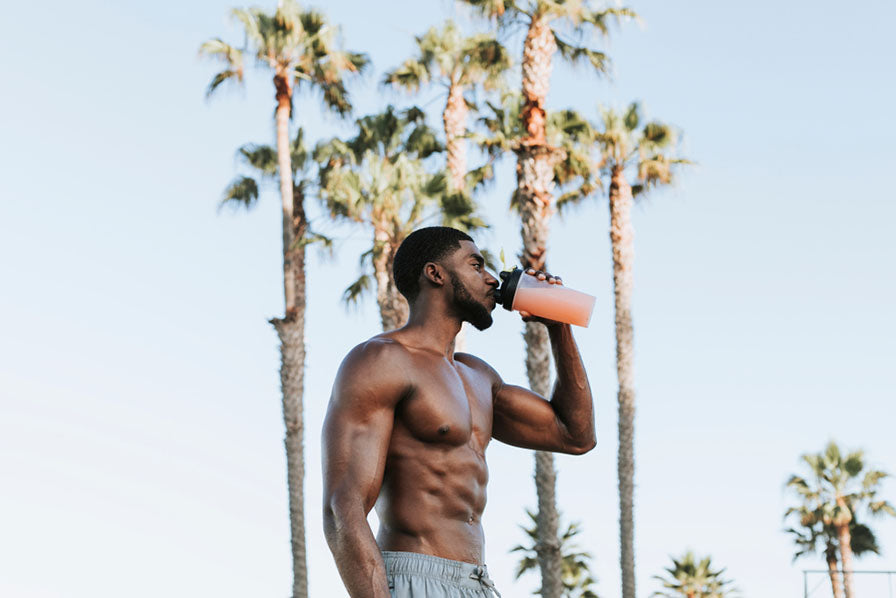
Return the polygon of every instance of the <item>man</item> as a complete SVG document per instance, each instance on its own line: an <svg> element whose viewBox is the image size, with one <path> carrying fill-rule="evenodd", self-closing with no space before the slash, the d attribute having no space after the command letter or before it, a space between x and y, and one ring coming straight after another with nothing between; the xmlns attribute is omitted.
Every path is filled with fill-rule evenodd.
<svg viewBox="0 0 896 598"><path fill-rule="evenodd" d="M529 390L505 383L487 363L467 353L454 353L454 339L465 320L481 330L491 326L498 282L485 268L483 257L469 235L451 228L433 227L413 231L397 250L393 268L397 288L408 300L411 315L405 327L378 335L352 349L337 373L323 430L324 532L347 590L352 598L490 597L494 588L482 563L484 542L481 518L486 503L487 470L484 451L492 438L519 447L582 455L595 446L592 398L587 376L568 324L538 320L547 326L556 361L557 381L550 401ZM381 525L375 539L365 517L375 505ZM526 273L560 285L560 279L531 269Z"/></svg>

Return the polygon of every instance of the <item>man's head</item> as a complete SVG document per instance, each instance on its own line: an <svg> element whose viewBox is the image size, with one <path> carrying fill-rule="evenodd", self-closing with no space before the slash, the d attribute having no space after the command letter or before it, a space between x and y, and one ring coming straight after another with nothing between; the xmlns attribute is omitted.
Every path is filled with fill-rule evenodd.
<svg viewBox="0 0 896 598"><path fill-rule="evenodd" d="M481 330L492 324L491 311L495 305L493 292L499 282L485 270L483 258L470 236L463 232L449 227L429 227L414 231L405 239L396 252L393 264L393 270L396 286L412 305L421 293L421 283L432 289L440 288L448 290L449 306L461 320L468 321Z"/></svg>

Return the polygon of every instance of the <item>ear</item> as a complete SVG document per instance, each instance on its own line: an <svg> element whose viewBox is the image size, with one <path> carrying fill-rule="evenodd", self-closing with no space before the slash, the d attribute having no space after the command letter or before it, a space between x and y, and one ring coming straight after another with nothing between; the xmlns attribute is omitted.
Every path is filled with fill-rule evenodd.
<svg viewBox="0 0 896 598"><path fill-rule="evenodd" d="M423 277L436 286L443 286L447 281L443 267L434 262L427 262L423 268Z"/></svg>

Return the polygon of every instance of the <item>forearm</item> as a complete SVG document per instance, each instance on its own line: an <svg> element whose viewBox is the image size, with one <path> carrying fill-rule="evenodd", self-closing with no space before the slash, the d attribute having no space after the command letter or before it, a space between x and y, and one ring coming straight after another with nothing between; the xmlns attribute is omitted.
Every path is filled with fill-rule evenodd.
<svg viewBox="0 0 896 598"><path fill-rule="evenodd" d="M583 452L592 449L595 443L595 433L592 395L586 371L572 333L571 327L567 324L557 324L548 327L549 335L553 351L556 370L556 382L551 399L551 404L559 420L565 427L574 446Z"/></svg>
<svg viewBox="0 0 896 598"><path fill-rule="evenodd" d="M390 594L381 553L362 509L353 508L326 507L324 515L324 526L325 536L344 584L351 598L389 598Z"/></svg>

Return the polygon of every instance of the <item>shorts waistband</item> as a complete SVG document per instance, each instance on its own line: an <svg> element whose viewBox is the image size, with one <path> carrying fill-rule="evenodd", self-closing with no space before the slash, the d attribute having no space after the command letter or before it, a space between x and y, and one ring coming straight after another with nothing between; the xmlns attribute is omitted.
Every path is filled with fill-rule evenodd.
<svg viewBox="0 0 896 598"><path fill-rule="evenodd" d="M393 551L382 551L387 575L415 575L432 578L466 587L475 589L486 588L501 597L489 576L485 565L479 565L417 553Z"/></svg>

